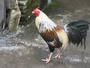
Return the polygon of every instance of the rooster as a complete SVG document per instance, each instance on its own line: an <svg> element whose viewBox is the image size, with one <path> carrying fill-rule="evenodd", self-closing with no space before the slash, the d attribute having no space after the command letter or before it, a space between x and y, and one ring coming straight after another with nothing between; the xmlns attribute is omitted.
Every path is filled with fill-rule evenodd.
<svg viewBox="0 0 90 68"><path fill-rule="evenodd" d="M72 22L68 24L64 25L64 27L56 25L46 14L37 8L36 8L32 11L33 15L34 13L36 17L35 22L37 28L41 36L45 41L47 44L49 48L50 52L49 56L46 58L41 60L47 63L49 63L51 60L54 50L57 49L56 54L53 58L60 58L62 54L59 49L60 47L60 49L64 49L71 43L76 44L78 47L80 43L82 47L83 46L85 50L86 46L85 44L88 28L89 30L89 22L82 20Z"/></svg>

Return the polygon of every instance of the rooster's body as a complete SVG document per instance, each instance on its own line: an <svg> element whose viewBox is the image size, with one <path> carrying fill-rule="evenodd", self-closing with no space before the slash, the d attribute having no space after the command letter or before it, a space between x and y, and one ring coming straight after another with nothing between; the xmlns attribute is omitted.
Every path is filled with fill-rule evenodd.
<svg viewBox="0 0 90 68"><path fill-rule="evenodd" d="M56 47L57 49L57 55L53 58L60 58L60 54L61 56L59 49L59 48L64 49L65 49L71 41L73 44L77 44L77 46L81 43L82 45L84 39L84 49L85 47L85 42L87 34L87 31L89 28L88 24L90 24L86 21L79 21L73 22L64 26L65 27L58 26L45 14L40 10L36 8L32 13L33 13L37 16L35 22L37 28L39 32L42 37L46 42L48 45L50 52L49 58L43 59L41 59L47 63L50 61L54 50L55 50Z"/></svg>

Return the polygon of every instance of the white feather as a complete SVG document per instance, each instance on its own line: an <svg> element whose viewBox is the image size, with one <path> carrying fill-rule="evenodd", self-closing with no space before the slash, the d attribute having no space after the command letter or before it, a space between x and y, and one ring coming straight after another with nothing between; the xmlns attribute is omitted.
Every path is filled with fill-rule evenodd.
<svg viewBox="0 0 90 68"><path fill-rule="evenodd" d="M69 32L68 31L67 25L69 24L65 24L64 27L65 32Z"/></svg>
<svg viewBox="0 0 90 68"><path fill-rule="evenodd" d="M40 33L41 32L45 32L46 30L50 30L54 29L57 25L45 14L41 11L40 10L40 14L37 18L36 16L36 21L35 22L37 27Z"/></svg>

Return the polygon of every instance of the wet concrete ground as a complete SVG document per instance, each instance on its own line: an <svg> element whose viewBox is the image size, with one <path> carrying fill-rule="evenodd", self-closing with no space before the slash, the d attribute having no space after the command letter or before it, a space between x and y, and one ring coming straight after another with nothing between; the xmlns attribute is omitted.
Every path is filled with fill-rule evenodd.
<svg viewBox="0 0 90 68"><path fill-rule="evenodd" d="M47 57L48 53L49 53L48 48L46 44L43 39L42 39L38 33L37 29L36 29L34 24L32 22L30 25L21 29L20 30L15 36L15 33L11 33L10 35L10 33L6 31L6 32L2 34L4 35L0 34L0 68L90 68L90 29L88 32L87 41L86 43L87 47L85 51L82 47L77 47L71 44L64 52L63 50L63 54L61 58L62 59L56 60L58 59L54 59L48 64L47 64L41 61L41 58L43 58ZM63 13L65 12L60 13L59 10L61 9L55 9L59 12L55 13L54 10L52 13L50 12L51 13L48 12L49 17L56 23L59 25L63 26L65 24L70 22L71 21L82 19L86 20L90 22L90 9L88 8L84 8L86 9L79 9L72 11L74 12L68 12L70 11ZM53 14L53 15L51 14L54 13Z"/></svg>

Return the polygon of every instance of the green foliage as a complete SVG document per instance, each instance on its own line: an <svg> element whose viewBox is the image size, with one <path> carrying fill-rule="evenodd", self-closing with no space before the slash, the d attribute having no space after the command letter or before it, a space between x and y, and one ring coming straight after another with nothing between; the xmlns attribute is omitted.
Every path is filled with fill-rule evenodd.
<svg viewBox="0 0 90 68"><path fill-rule="evenodd" d="M58 6L58 1L57 0L53 0L51 4L47 5L46 8L54 8Z"/></svg>

